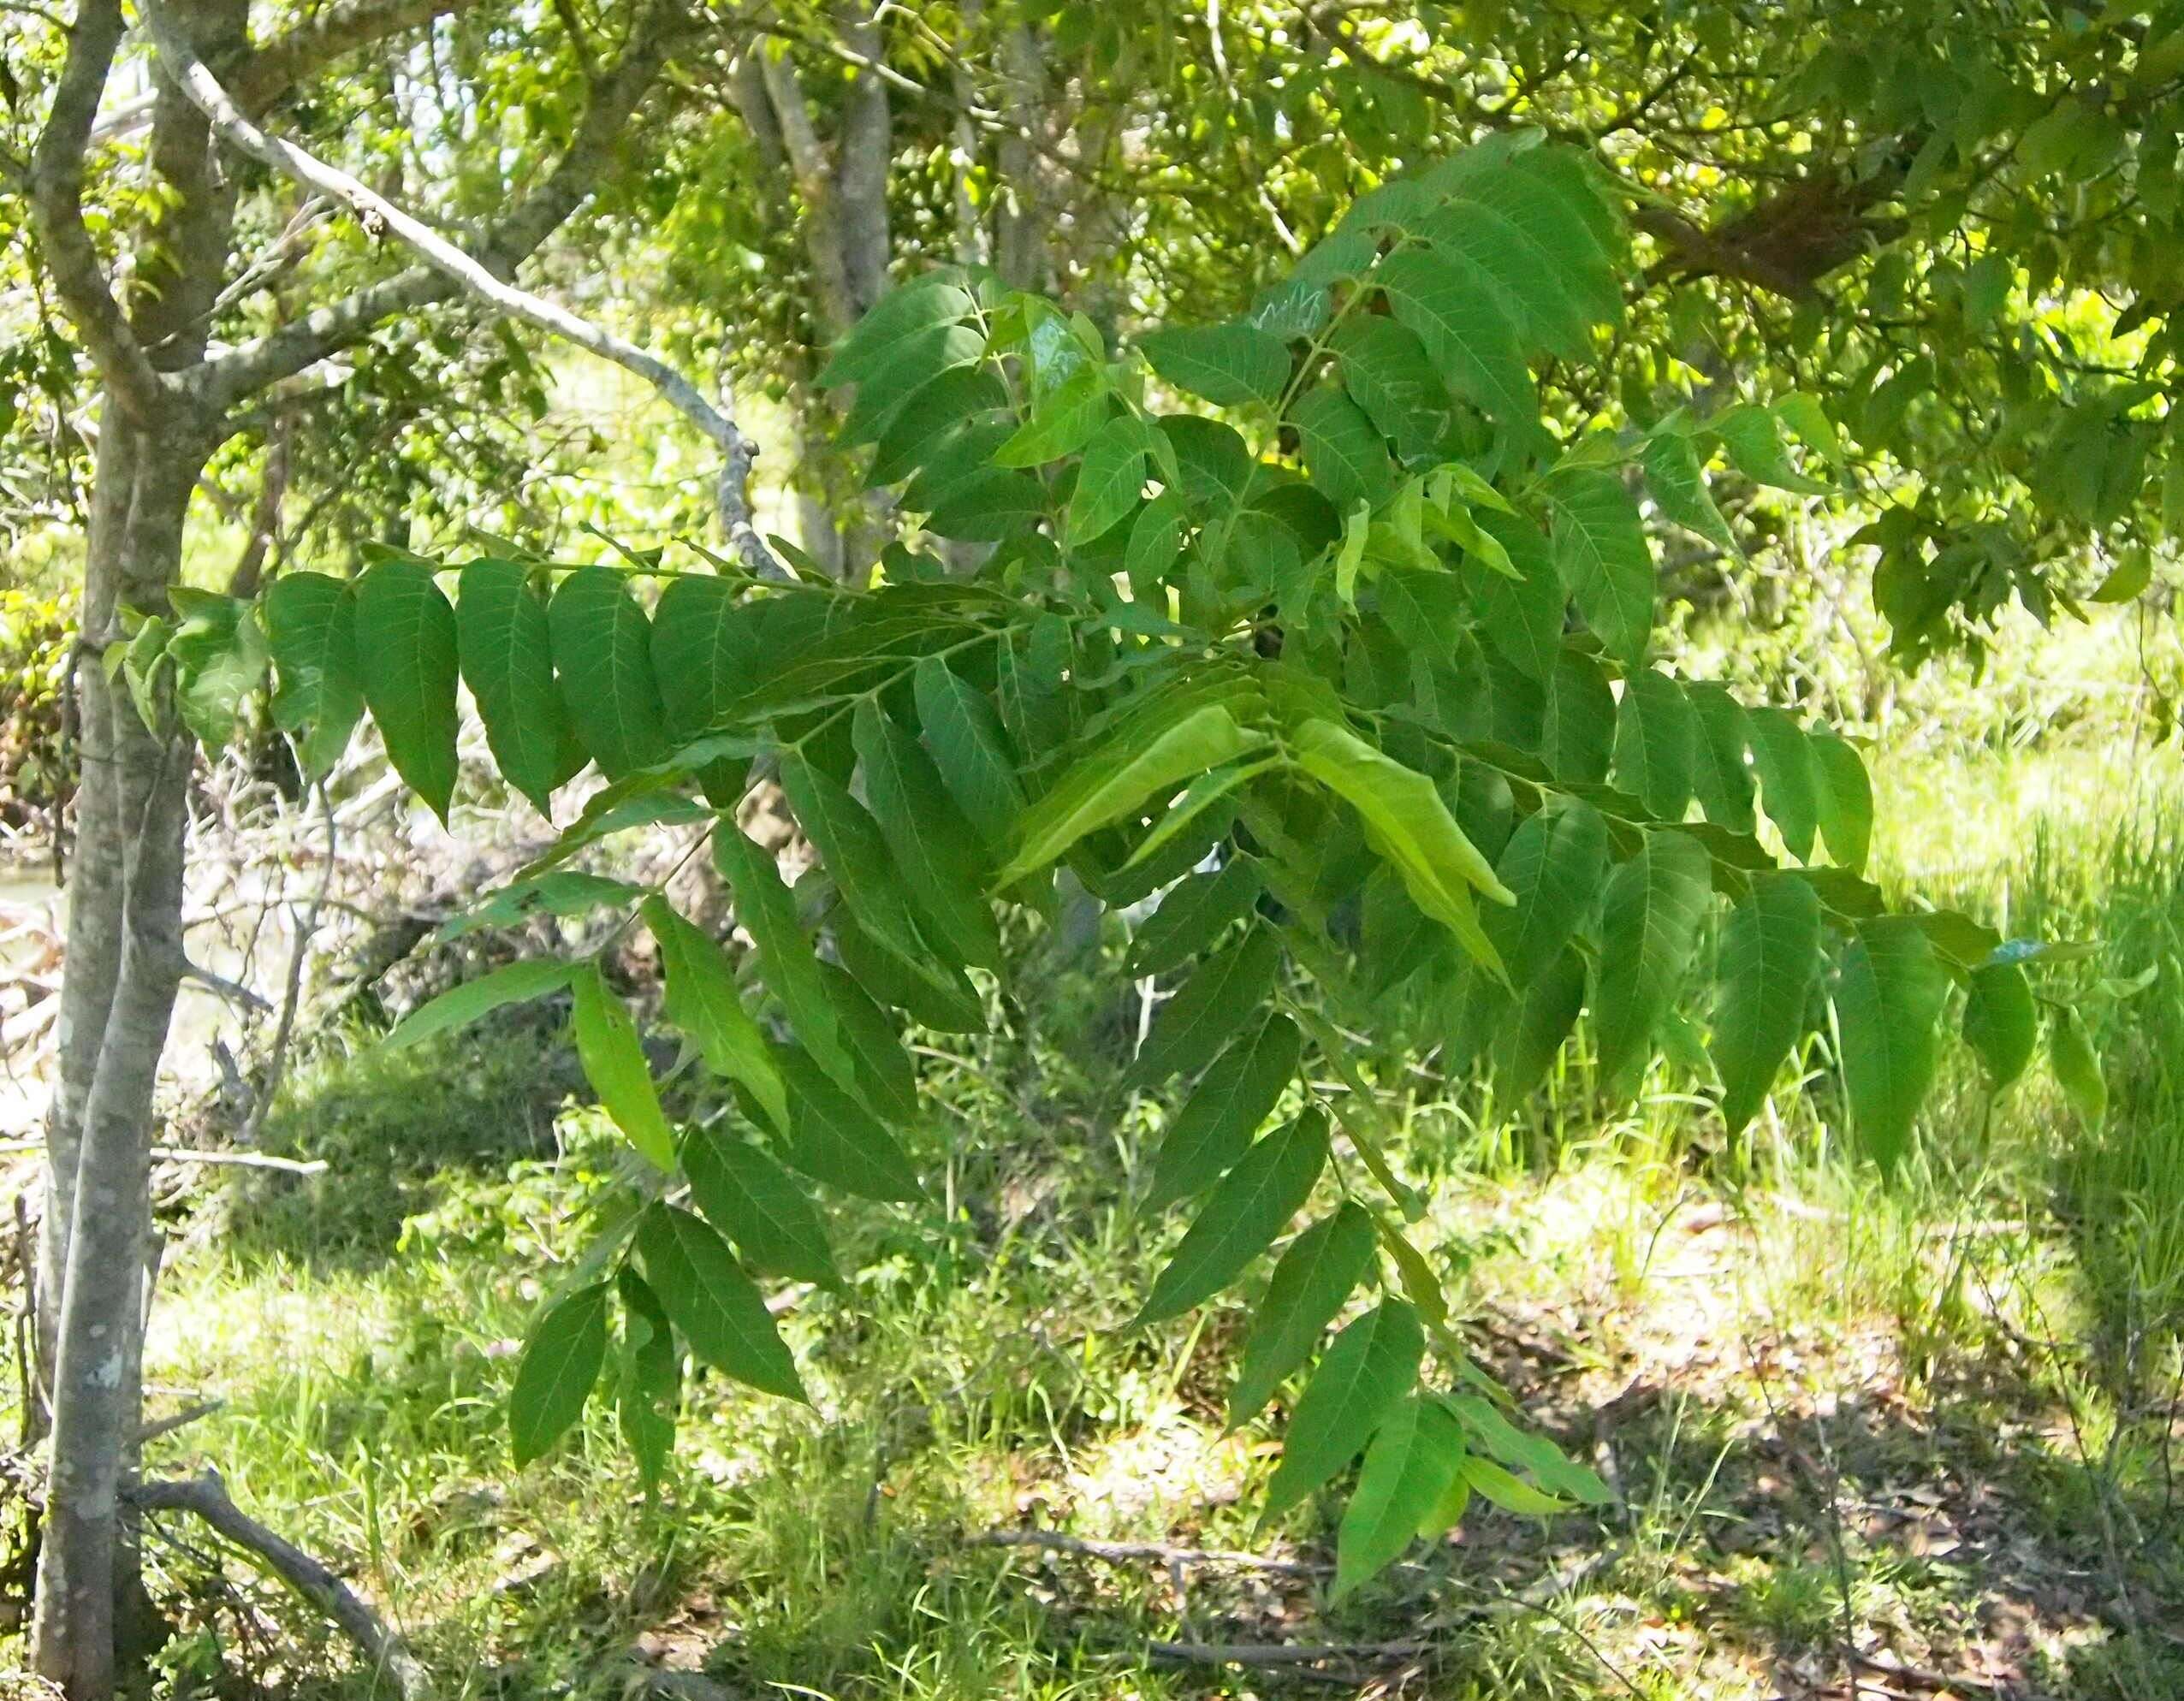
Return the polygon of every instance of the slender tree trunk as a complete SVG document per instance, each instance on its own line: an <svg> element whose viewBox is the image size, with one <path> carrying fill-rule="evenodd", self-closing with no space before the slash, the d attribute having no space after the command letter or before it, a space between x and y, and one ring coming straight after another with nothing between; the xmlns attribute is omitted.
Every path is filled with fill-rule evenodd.
<svg viewBox="0 0 2184 1701"><path fill-rule="evenodd" d="M98 833L84 831L71 899L69 993L79 972L104 984L104 1010L86 1009L62 1037L62 1084L54 1130L72 1117L73 1164L56 1145L43 1259L59 1265L61 1301L51 1354L52 1443L32 1645L36 1670L74 1701L103 1701L114 1692L116 1601L134 1598L136 1559L120 1502L140 1412L152 1099L184 959L181 933L184 833L191 747L170 716L147 728L129 696L94 665L80 670L86 772L103 768ZM140 427L115 420L102 440L94 512L105 527L87 563L84 632L94 647L115 638L118 608L161 612L180 566L184 512L206 456L196 433L180 419ZM100 986L77 996L89 1006Z"/></svg>

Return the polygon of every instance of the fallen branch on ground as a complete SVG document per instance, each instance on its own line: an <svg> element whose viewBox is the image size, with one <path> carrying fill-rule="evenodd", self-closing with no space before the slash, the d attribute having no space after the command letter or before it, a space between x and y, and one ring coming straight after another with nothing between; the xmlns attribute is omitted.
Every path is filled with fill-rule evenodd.
<svg viewBox="0 0 2184 1701"><path fill-rule="evenodd" d="M388 1627L376 1611L324 1564L244 1514L232 1501L217 1473L210 1472L195 1479L146 1482L129 1491L129 1500L142 1511L187 1511L323 1611L379 1670L390 1676L403 1701L422 1701L431 1693L429 1675L399 1634Z"/></svg>
<svg viewBox="0 0 2184 1701"><path fill-rule="evenodd" d="M1193 1549L1155 1543L1100 1541L1036 1529L989 1531L972 1538L971 1545L984 1547L1027 1547L1076 1554L1110 1562L1155 1561L1164 1563L1230 1565L1281 1574L1320 1576L1330 1574L1332 1567L1307 1562L1277 1559L1244 1552Z"/></svg>

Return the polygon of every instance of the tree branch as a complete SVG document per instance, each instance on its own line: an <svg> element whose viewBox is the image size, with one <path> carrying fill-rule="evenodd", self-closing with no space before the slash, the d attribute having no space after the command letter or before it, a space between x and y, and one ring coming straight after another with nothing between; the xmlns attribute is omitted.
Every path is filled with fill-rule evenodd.
<svg viewBox="0 0 2184 1701"><path fill-rule="evenodd" d="M175 25L160 0L140 0L140 14L165 71L206 116L216 133L234 146L308 187L341 202L367 222L392 232L458 289L502 311L612 362L644 380L721 450L725 464L717 494L724 530L751 572L770 573L775 570L752 524L746 484L755 448L730 418L708 400L682 373L632 342L506 280L484 261L457 246L417 217L347 174L282 139L266 134L246 117Z"/></svg>
<svg viewBox="0 0 2184 1701"><path fill-rule="evenodd" d="M131 330L98 258L81 212L84 162L97 110L125 27L120 0L81 0L45 126L34 149L30 175L31 204L47 264L63 306L88 347L104 383L124 411L143 419L155 413L168 396L168 389Z"/></svg>
<svg viewBox="0 0 2184 1701"><path fill-rule="evenodd" d="M476 0L352 0L352 3L335 5L264 44L234 71L228 83L240 107L252 116L262 116L276 104L295 85L332 62L388 37L468 8Z"/></svg>
<svg viewBox="0 0 2184 1701"><path fill-rule="evenodd" d="M251 1556L329 1616L356 1644L377 1670L387 1673L404 1701L423 1701L431 1690L430 1675L398 1633L389 1627L374 1609L322 1562L248 1516L234 1503L217 1473L210 1472L194 1479L145 1482L128 1491L128 1497L142 1511L187 1511Z"/></svg>
<svg viewBox="0 0 2184 1701"><path fill-rule="evenodd" d="M614 145L682 33L676 20L661 15L679 8L662 6L641 19L632 32L632 45L590 104L566 152L545 182L490 231L475 252L494 276L505 278L590 194ZM390 317L448 299L459 292L454 280L427 264L381 281L210 361L199 370L197 382L205 400L223 409L350 346Z"/></svg>

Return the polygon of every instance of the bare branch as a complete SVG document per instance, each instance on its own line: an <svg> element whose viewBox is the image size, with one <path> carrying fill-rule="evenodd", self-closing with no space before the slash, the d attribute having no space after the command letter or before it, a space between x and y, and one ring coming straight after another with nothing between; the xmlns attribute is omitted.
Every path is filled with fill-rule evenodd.
<svg viewBox="0 0 2184 1701"><path fill-rule="evenodd" d="M719 447L727 465L717 492L725 530L753 573L774 571L752 524L746 486L754 449L730 418L709 401L685 376L647 351L563 307L523 289L401 207L350 175L285 140L264 133L246 116L174 25L160 0L141 0L141 15L163 67L227 142L308 187L341 201L362 217L391 232L422 257L425 264L463 291L505 313L576 345L640 376Z"/></svg>
<svg viewBox="0 0 2184 1701"><path fill-rule="evenodd" d="M84 158L100 99L125 27L120 0L82 0L46 123L33 151L30 199L48 267L63 305L92 355L102 378L124 411L145 418L157 412L169 394L117 303L82 216Z"/></svg>
<svg viewBox="0 0 2184 1701"><path fill-rule="evenodd" d="M431 1688L429 1674L397 1633L323 1563L243 1513L231 1500L217 1474L211 1472L193 1479L146 1482L128 1491L128 1498L142 1511L188 1511L246 1553L329 1616L358 1646L377 1668L389 1674L404 1701L424 1701Z"/></svg>
<svg viewBox="0 0 2184 1701"><path fill-rule="evenodd" d="M589 195L621 133L681 33L678 8L656 9L632 31L632 44L614 72L597 90L562 158L545 181L490 230L473 252L495 276L507 277ZM428 264L380 281L208 362L199 369L197 383L205 400L223 409L352 345L386 319L456 295L455 280Z"/></svg>

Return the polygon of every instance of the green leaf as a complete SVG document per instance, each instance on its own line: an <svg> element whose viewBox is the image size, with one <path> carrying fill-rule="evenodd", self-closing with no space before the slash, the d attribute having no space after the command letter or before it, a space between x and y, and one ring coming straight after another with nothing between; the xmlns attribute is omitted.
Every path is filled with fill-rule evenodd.
<svg viewBox="0 0 2184 1701"><path fill-rule="evenodd" d="M1776 872L1755 878L1749 896L1732 911L1724 927L1719 952L1720 989L1712 1052L1723 1084L1722 1110L1730 1135L1739 1133L1757 1113L1791 1048L1804 1030L1807 996L1819 962L1823 926L1822 904L1809 883L1794 874Z"/></svg>
<svg viewBox="0 0 2184 1701"><path fill-rule="evenodd" d="M580 1063L601 1104L640 1155L665 1173L674 1171L676 1144L662 1110L634 1022L622 1001L610 992L595 964L586 963L573 969L570 980L574 992L574 1027Z"/></svg>
<svg viewBox="0 0 2184 1701"><path fill-rule="evenodd" d="M1314 485L1344 512L1361 503L1375 507L1392 493L1393 477L1385 441L1361 408L1339 389L1323 386L1304 394L1291 409L1291 419L1301 440L1302 455Z"/></svg>
<svg viewBox="0 0 2184 1701"><path fill-rule="evenodd" d="M1130 1080L1140 1088L1155 1086L1178 1073L1202 1066L1259 1013L1273 988L1281 957L1279 939L1270 929L1253 928L1238 944L1202 962L1189 981L1162 1008L1144 1045L1131 1069Z"/></svg>
<svg viewBox="0 0 2184 1701"><path fill-rule="evenodd" d="M682 1164L695 1205L715 1226L733 1241L745 1261L755 1269L791 1278L834 1286L840 1279L820 1214L785 1169L757 1146L717 1129L693 1129L682 1142Z"/></svg>
<svg viewBox="0 0 2184 1701"><path fill-rule="evenodd" d="M1473 1455L1463 1460L1461 1469L1470 1488L1481 1497L1507 1511L1522 1515L1549 1516L1568 1509L1567 1502L1530 1485L1493 1461Z"/></svg>
<svg viewBox="0 0 2184 1701"><path fill-rule="evenodd" d="M494 758L503 779L544 815L550 815L552 791L563 779L562 758L569 732L555 681L547 602L531 584L529 570L515 561L486 559L466 565L460 573L457 612L460 672L478 705Z"/></svg>
<svg viewBox="0 0 2184 1701"><path fill-rule="evenodd" d="M860 700L853 714L853 736L868 799L928 935L942 942L965 962L998 971L1002 966L1000 935L991 909L976 885L985 858L970 826L956 807L933 761L911 735L881 709L876 698Z"/></svg>
<svg viewBox="0 0 2184 1701"><path fill-rule="evenodd" d="M1456 822L1429 778L1397 762L1344 727L1325 720L1310 719L1296 728L1289 741L1297 765L1359 812L1369 841L1396 868L1412 899L1422 911L1449 928L1469 954L1499 976L1506 973L1480 925L1469 896L1474 888L1501 904L1515 899Z"/></svg>
<svg viewBox="0 0 2184 1701"><path fill-rule="evenodd" d="M1611 773L1617 785L1641 798L1656 817L1671 823L1683 821L1694 789L1701 732L1700 722L1680 684L1655 670L1642 668L1627 676L1617 712Z"/></svg>
<svg viewBox="0 0 2184 1701"><path fill-rule="evenodd" d="M390 761L406 783L445 821L456 775L458 645L456 615L438 588L429 564L407 560L383 560L367 570L354 584L356 656L364 698L383 736Z"/></svg>
<svg viewBox="0 0 2184 1701"><path fill-rule="evenodd" d="M1595 784L1604 779L1611 761L1617 720L1617 705L1605 671L1591 655L1567 647L1557 656L1544 707L1540 749L1552 773L1567 784Z"/></svg>
<svg viewBox="0 0 2184 1701"><path fill-rule="evenodd" d="M1486 637L1493 648L1528 678L1544 682L1551 679L1562 649L1567 599L1547 539L1530 521L1488 511L1474 514L1475 523L1498 543L1515 569L1516 578L1489 571L1474 572L1472 589Z"/></svg>
<svg viewBox="0 0 2184 1701"><path fill-rule="evenodd" d="M1694 789L1706 819L1716 825L1747 835L1755 829L1754 785L1747 759L1748 730L1745 708L1720 684L1693 681L1685 685L1686 699L1696 715L1700 732L1694 775Z"/></svg>
<svg viewBox="0 0 2184 1701"><path fill-rule="evenodd" d="M1439 1404L1414 1393L1402 1400L1380 1426L1368 1449L1358 1481L1339 1526L1334 1600L1338 1601L1395 1560L1426 1526L1467 1464L1461 1430Z"/></svg>
<svg viewBox="0 0 2184 1701"><path fill-rule="evenodd" d="M960 282L937 273L893 290L867 311L833 353L817 379L822 389L863 382L882 372L905 341L933 330L958 330L959 322L975 311L975 299ZM970 333L982 351L983 341Z"/></svg>
<svg viewBox="0 0 2184 1701"><path fill-rule="evenodd" d="M856 1082L855 1066L841 1035L835 1011L827 995L812 945L798 923L794 898L780 878L776 860L730 823L722 822L713 838L715 866L732 887L738 921L755 944L759 975L780 1003L798 1041L831 1078L846 1085Z"/></svg>
<svg viewBox="0 0 2184 1701"><path fill-rule="evenodd" d="M1277 1012L1254 1035L1235 1040L1211 1066L1169 1125L1155 1159L1146 1207L1155 1210L1208 1187L1243 1157L1297 1071L1302 1037L1294 1021Z"/></svg>
<svg viewBox="0 0 2184 1701"><path fill-rule="evenodd" d="M1605 875L1609 849L1608 825L1597 810L1577 798L1553 797L1517 827L1496 867L1497 876L1516 900L1510 907L1489 913L1481 923L1516 988L1529 987L1553 962L1590 911Z"/></svg>
<svg viewBox="0 0 2184 1701"><path fill-rule="evenodd" d="M790 1089L793 1138L784 1153L791 1166L838 1190L885 1202L923 1198L923 1190L913 1166L895 1138L874 1117L799 1052L777 1052L777 1063Z"/></svg>
<svg viewBox="0 0 2184 1701"><path fill-rule="evenodd" d="M1683 833L1657 831L1646 833L1635 855L1616 868L1607 881L1603 903L1599 957L1593 1005L1601 1079L1611 1082L1643 1060L1659 1024L1671 1005L1698 942L1700 928L1712 902L1711 867L1704 849Z"/></svg>
<svg viewBox="0 0 2184 1701"><path fill-rule="evenodd" d="M949 669L941 658L927 655L919 658L914 671L915 702L922 727L944 785L988 849L997 856L1006 851L1015 821L1024 809L1024 797L1000 723L988 698Z"/></svg>
<svg viewBox="0 0 2184 1701"><path fill-rule="evenodd" d="M1670 520L1713 543L1732 555L1740 554L1735 536L1710 494L1700 455L1689 437L1672 430L1661 430L1647 441L1641 458L1648 487L1663 514Z"/></svg>
<svg viewBox="0 0 2184 1701"><path fill-rule="evenodd" d="M816 846L827 870L858 922L875 940L914 966L927 957L927 941L918 926L895 854L876 821L841 782L796 751L783 757L778 771L782 789L807 837Z"/></svg>
<svg viewBox="0 0 2184 1701"><path fill-rule="evenodd" d="M605 1284L595 1283L564 1298L542 1317L527 1337L507 1403L513 1461L519 1469L544 1455L579 1418L603 1367L607 1341Z"/></svg>
<svg viewBox="0 0 2184 1701"><path fill-rule="evenodd" d="M1266 1404L1279 1384L1307 1360L1331 1321L1373 1266L1375 1236L1370 1213L1355 1201L1346 1201L1335 1213L1298 1235L1278 1261L1244 1345L1242 1363L1229 1399L1227 1421L1231 1430L1245 1422Z"/></svg>
<svg viewBox="0 0 2184 1701"><path fill-rule="evenodd" d="M761 1029L743 1007L733 969L722 949L709 935L676 913L662 897L654 893L641 906L647 924L660 945L665 977L663 1015L696 1041L708 1067L717 1075L744 1085L780 1131L790 1128L786 1094Z"/></svg>
<svg viewBox="0 0 2184 1701"><path fill-rule="evenodd" d="M1803 495L1834 495L1831 486L1806 477L1796 470L1781 438L1778 422L1772 410L1748 403L1732 408L1715 418L1708 428L1720 438L1730 462L1753 481Z"/></svg>
<svg viewBox="0 0 2184 1701"><path fill-rule="evenodd" d="M670 1320L654 1292L632 1266L626 1263L616 1274L615 1284L623 1303L623 1363L616 1398L620 1426L648 1487L656 1485L672 1453L676 1415L680 1402L681 1354L674 1343Z"/></svg>
<svg viewBox="0 0 2184 1701"><path fill-rule="evenodd" d="M1801 862L1809 861L1819 825L1820 808L1820 776L1814 757L1813 743L1801 725L1786 710L1770 705L1747 710L1745 718L1765 807L1791 855Z"/></svg>
<svg viewBox="0 0 2184 1701"><path fill-rule="evenodd" d="M1425 1344L1423 1331L1413 1307L1392 1297L1345 1327L1329 1347L1297 1403L1287 1432L1283 1457L1267 1490L1262 1522L1303 1499L1354 1459L1415 1384Z"/></svg>
<svg viewBox="0 0 2184 1701"><path fill-rule="evenodd" d="M1162 613L1166 610L1164 581L1181 554L1189 514L1188 504L1178 491L1164 490L1142 507L1133 525L1126 549L1125 569L1135 600Z"/></svg>
<svg viewBox="0 0 2184 1701"><path fill-rule="evenodd" d="M1227 323L1211 327L1166 329L1151 332L1140 340L1140 346L1156 374L1176 388L1220 406L1241 406L1255 400L1272 406L1279 400L1291 375L1289 350L1277 335L1243 323Z"/></svg>
<svg viewBox="0 0 2184 1701"><path fill-rule="evenodd" d="M1598 469L1577 468L1558 471L1544 487L1552 525L1552 548L1557 567L1581 615L1611 654L1634 666L1643 660L1652 631L1656 590L1656 571L1635 505L1618 478Z"/></svg>
<svg viewBox="0 0 2184 1701"><path fill-rule="evenodd" d="M1576 1024L1584 1002L1586 978L1583 961L1575 948L1564 948L1528 985L1520 985L1520 997L1514 1019L1504 1028L1495 1049L1494 1095L1498 1105L1515 1109L1544 1082Z"/></svg>
<svg viewBox="0 0 2184 1701"><path fill-rule="evenodd" d="M1979 1057L1992 1088L1998 1092L2015 1082L2029 1064L2038 1039L2038 1019L2033 993L2022 968L2013 961L1985 964L1971 975L1962 1021L1964 1038Z"/></svg>
<svg viewBox="0 0 2184 1701"><path fill-rule="evenodd" d="M865 1104L885 1120L906 1124L917 1119L918 1110L915 1070L893 1021L848 969L822 962L821 970L841 1024L843 1034L858 1064L857 1093Z"/></svg>
<svg viewBox="0 0 2184 1701"><path fill-rule="evenodd" d="M339 762L365 707L355 645L355 606L345 583L320 573L292 571L276 578L262 596L263 614L278 682L271 707L276 724L296 738L299 758L307 775L322 778Z"/></svg>
<svg viewBox="0 0 2184 1701"><path fill-rule="evenodd" d="M1162 898L1152 915L1139 924L1130 951L1129 969L1134 977L1166 974L1208 946L1231 925L1249 914L1263 886L1258 864L1254 858L1234 856L1218 870L1193 874L1177 882Z"/></svg>
<svg viewBox="0 0 2184 1701"><path fill-rule="evenodd" d="M2075 1011L2064 1007L2051 1012L2049 1025L2049 1052L2050 1067L2069 1104L2087 1127L2098 1129L2104 1119L2108 1101L2108 1089L2098 1058Z"/></svg>
<svg viewBox="0 0 2184 1701"><path fill-rule="evenodd" d="M562 580L549 607L551 648L565 711L584 748L609 779L662 762L671 753L660 691L655 679L650 655L650 623L630 591L624 573L596 565L578 569Z"/></svg>
<svg viewBox="0 0 2184 1701"><path fill-rule="evenodd" d="M1530 341L1570 361L1584 361L1589 352L1592 317L1576 290L1570 287L1569 271L1527 230L1490 205L1459 199L1419 222L1416 232L1434 246L1463 257L1492 281L1503 304Z"/></svg>
<svg viewBox="0 0 2184 1701"><path fill-rule="evenodd" d="M440 1034L465 1027L505 1005L531 1000L562 988L571 979L572 964L556 959L526 959L509 964L441 993L405 1016L380 1043L382 1051L393 1052L412 1046Z"/></svg>
<svg viewBox="0 0 2184 1701"><path fill-rule="evenodd" d="M697 1356L734 1379L765 1392L798 1401L807 1400L796 1366L762 1297L719 1233L691 1212L665 1204L654 1204L640 1221L635 1242L648 1283Z"/></svg>
<svg viewBox="0 0 2184 1701"><path fill-rule="evenodd" d="M1313 1110L1255 1145L1215 1188L1154 1284L1132 1327L1173 1317L1202 1302L1224 1288L1273 1242L1305 1202L1327 1159L1328 1129L1325 1115Z"/></svg>
<svg viewBox="0 0 2184 1701"><path fill-rule="evenodd" d="M1445 1408L1457 1419L1475 1446L1513 1469L1521 1469L1556 1494L1589 1505L1611 1504L1616 1496L1593 1471L1570 1460L1545 1435L1517 1427L1493 1404L1474 1393L1445 1396Z"/></svg>
<svg viewBox="0 0 2184 1701"><path fill-rule="evenodd" d="M177 585L169 591L181 619L165 648L175 671L175 701L184 723L208 750L217 750L232 739L242 706L264 682L270 655L254 605L230 597Z"/></svg>
<svg viewBox="0 0 2184 1701"><path fill-rule="evenodd" d="M763 603L738 602L738 587L726 579L688 574L671 580L661 595L650 627L650 657L668 732L677 741L692 740L723 724L736 701L754 688L770 668L762 634Z"/></svg>
<svg viewBox="0 0 2184 1701"><path fill-rule="evenodd" d="M1194 779L1157 820L1118 872L1125 874L1151 861L1178 842L1178 837L1226 800L1237 786L1279 765L1279 757L1271 756L1219 768Z"/></svg>
<svg viewBox="0 0 2184 1701"><path fill-rule="evenodd" d="M1111 740L1076 763L1049 792L1025 813L1018 826L1017 854L996 878L995 884L1004 888L1055 860L1082 838L1132 813L1155 794L1266 744L1266 734L1240 726L1227 708L1215 702L1192 711L1134 750L1127 740Z"/></svg>
<svg viewBox="0 0 2184 1701"><path fill-rule="evenodd" d="M1344 386L1379 430L1404 456L1421 458L1433 454L1448 432L1451 413L1451 399L1417 335L1392 318L1376 315L1357 315L1346 319L1334 335L1331 344L1339 360Z"/></svg>
<svg viewBox="0 0 2184 1701"><path fill-rule="evenodd" d="M1855 873L1863 869L1868 856L1873 825L1874 805L1870 779L1858 750L1829 727L1816 728L1808 741L1816 784L1818 827L1834 862Z"/></svg>
<svg viewBox="0 0 2184 1701"><path fill-rule="evenodd" d="M1863 1149L1884 1170L1892 1170L1908 1147L1916 1111L1932 1079L1937 1058L1936 1029L1950 983L1923 929L1909 916L1884 916L1861 922L1842 963L1834 995L1844 1085L1855 1133Z"/></svg>
<svg viewBox="0 0 2184 1701"><path fill-rule="evenodd" d="M1028 420L992 452L992 464L1006 468L1032 468L1082 450L1107 420L1115 402L1105 370L1089 364L1039 401Z"/></svg>
<svg viewBox="0 0 2184 1701"><path fill-rule="evenodd" d="M1447 252L1414 247L1399 250L1380 261L1371 279L1386 293L1395 319L1417 335L1449 388L1493 418L1511 423L1536 418L1537 400L1516 328L1490 280L1473 264Z"/></svg>
<svg viewBox="0 0 2184 1701"><path fill-rule="evenodd" d="M1103 536L1137 507L1145 483L1148 436L1145 424L1134 416L1122 416L1108 422L1086 447L1079 465L1066 519L1066 543L1074 549Z"/></svg>

